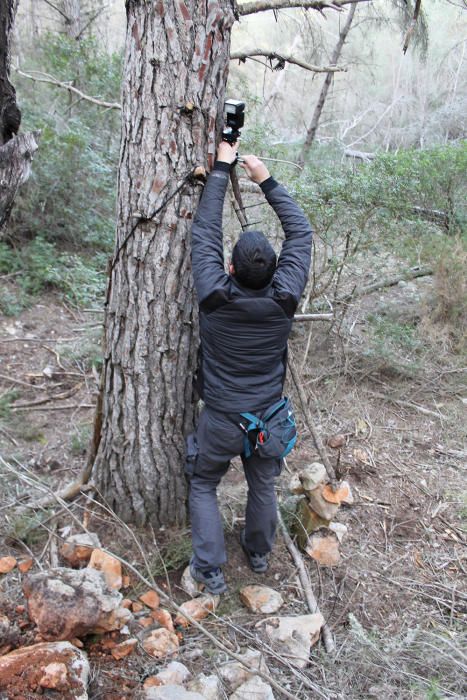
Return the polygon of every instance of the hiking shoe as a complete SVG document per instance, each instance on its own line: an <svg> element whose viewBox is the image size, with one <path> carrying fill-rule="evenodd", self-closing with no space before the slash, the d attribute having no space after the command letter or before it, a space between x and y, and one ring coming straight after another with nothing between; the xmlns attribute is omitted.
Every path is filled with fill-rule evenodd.
<svg viewBox="0 0 467 700"><path fill-rule="evenodd" d="M190 563L190 573L192 577L196 582L204 584L208 592L214 595L218 595L227 591L227 587L222 570L219 567L202 570L196 567L191 558Z"/></svg>
<svg viewBox="0 0 467 700"><path fill-rule="evenodd" d="M268 568L268 555L252 552L247 548L245 541L245 530L242 530L240 536L240 541L241 545L247 556L249 561L250 567L255 573L264 573Z"/></svg>

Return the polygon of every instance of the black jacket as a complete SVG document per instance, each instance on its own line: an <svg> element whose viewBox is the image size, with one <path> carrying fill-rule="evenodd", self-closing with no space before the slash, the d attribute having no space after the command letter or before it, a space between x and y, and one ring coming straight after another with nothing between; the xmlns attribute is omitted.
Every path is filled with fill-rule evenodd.
<svg viewBox="0 0 467 700"><path fill-rule="evenodd" d="M229 165L217 162L208 179L192 226L192 269L200 310L201 353L198 374L198 389L207 406L215 410L229 413L264 409L281 397L286 369L287 340L291 330L293 316L307 281L311 255L312 231L308 220L284 187L271 178L262 183L261 187L268 201L281 221L285 236L275 273L271 283L262 289L256 290L245 288L225 272L222 229L222 216L224 199L229 177Z"/></svg>

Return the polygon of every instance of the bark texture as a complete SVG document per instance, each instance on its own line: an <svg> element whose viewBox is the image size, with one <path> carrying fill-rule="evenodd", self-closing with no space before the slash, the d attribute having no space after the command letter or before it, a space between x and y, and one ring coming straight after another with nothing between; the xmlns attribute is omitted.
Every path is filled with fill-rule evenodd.
<svg viewBox="0 0 467 700"><path fill-rule="evenodd" d="M190 263L190 224L200 196L200 186L189 177L195 166L212 165L222 114L229 61L230 32L234 17L230 0L188 1L160 0L153 2L127 1L127 35L122 107L122 139L119 180L116 256L111 270L106 317L102 437L94 466L95 483L108 504L127 522L157 526L181 523L186 519L186 483L183 471L185 452L184 437L193 427L192 381L198 345L197 312L194 304Z"/></svg>
<svg viewBox="0 0 467 700"><path fill-rule="evenodd" d="M21 114L16 104L16 95L15 90L9 79L10 73L10 51L12 31L17 8L18 0L3 0L0 4L0 146L2 146L7 142L18 132L21 120Z"/></svg>
<svg viewBox="0 0 467 700"><path fill-rule="evenodd" d="M10 81L10 49L12 32L17 8L18 0L1 0L0 5L0 231L4 228L10 214L18 188L29 177L32 158L37 147L36 134L18 134L21 121L21 113L16 103L16 92Z"/></svg>
<svg viewBox="0 0 467 700"><path fill-rule="evenodd" d="M63 12L65 23L66 34L71 38L77 40L80 36L82 28L81 9L81 0L63 0Z"/></svg>

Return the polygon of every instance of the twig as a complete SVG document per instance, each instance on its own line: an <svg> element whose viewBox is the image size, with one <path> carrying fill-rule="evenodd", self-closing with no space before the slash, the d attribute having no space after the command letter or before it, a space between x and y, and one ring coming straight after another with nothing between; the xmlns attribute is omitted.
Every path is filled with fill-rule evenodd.
<svg viewBox="0 0 467 700"><path fill-rule="evenodd" d="M334 314L327 314L297 314L293 317L293 321L296 322L321 321L334 321Z"/></svg>
<svg viewBox="0 0 467 700"><path fill-rule="evenodd" d="M34 389L42 391L45 387L32 384L16 378L11 377L7 375L0 373L0 379L19 385L26 387L30 389ZM39 376L44 376L42 375L36 375Z"/></svg>
<svg viewBox="0 0 467 700"><path fill-rule="evenodd" d="M38 75L28 74L16 67L12 68L20 75L36 82L41 82L50 84L65 89L78 95L81 99L109 109L116 109L121 110L122 108L119 103L109 102L95 98L84 93L80 90L69 83L61 81L47 74L37 71L32 71Z"/></svg>
<svg viewBox="0 0 467 700"><path fill-rule="evenodd" d="M297 391L299 396L306 424L311 433L322 462L331 481L331 484L334 490L336 486L336 475L334 470L327 455L326 450L316 427L313 422L310 411L308 407L306 396L292 354L291 348L289 348L288 355L288 366L290 371Z"/></svg>
<svg viewBox="0 0 467 700"><path fill-rule="evenodd" d="M32 407L40 406L55 400L67 399L76 393L81 388L81 384L78 384L68 391L61 394L58 394L35 401L16 405L13 405L11 410L15 411L20 410L30 409Z"/></svg>
<svg viewBox="0 0 467 700"><path fill-rule="evenodd" d="M287 547L298 570L300 580L305 596L308 607L312 614L317 613L322 615L312 589L310 580L304 564L302 556L294 544L288 532L281 515L278 509L278 522ZM321 629L324 645L327 652L331 654L336 651L335 643L331 631L325 621Z"/></svg>
<svg viewBox="0 0 467 700"><path fill-rule="evenodd" d="M270 61L277 60L278 64L275 70L282 68L286 62L300 67L311 72L320 73L331 73L347 71L347 68L340 66L319 66L313 65L292 56L264 49L254 48L243 51L233 52L230 55L230 60L238 60L245 63L248 58L259 56L263 56Z"/></svg>

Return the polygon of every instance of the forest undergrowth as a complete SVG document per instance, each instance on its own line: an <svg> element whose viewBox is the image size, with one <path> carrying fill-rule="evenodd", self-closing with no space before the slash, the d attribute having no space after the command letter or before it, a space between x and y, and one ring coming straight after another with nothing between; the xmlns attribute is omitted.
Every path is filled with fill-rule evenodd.
<svg viewBox="0 0 467 700"><path fill-rule="evenodd" d="M450 315L433 317L435 286L431 275L354 299L341 322L296 323L290 343L313 416L324 440L338 433L346 438L340 449L327 448L332 461L351 484L355 503L341 508L338 520L348 527L340 565L324 569L308 558L306 564L319 605L336 638L337 654L329 657L320 645L313 649L309 668L298 672L260 641L254 629L258 618L244 609L237 594L242 585L259 582L246 565L238 544L246 493L240 466L234 463L220 490L229 559L225 574L230 589L204 626L230 648L261 647L275 680L297 698L462 698L465 694L465 556L467 500L465 489L465 362ZM130 530L97 503L92 491L72 501L30 512L21 506L41 496L44 483L53 491L70 482L83 467L93 416L100 361L100 332L102 317L71 306L50 291L16 317L1 317L2 359L1 429L2 534L6 554L32 555L36 568L57 564L57 548L66 533L85 527L98 533L104 546L137 570L146 581L154 580L181 603L180 577L190 555L189 530L155 532ZM101 652L87 640L93 671L90 698L136 698L141 681L160 667L140 650L122 663ZM286 614L306 614L307 608L287 549L279 535L265 583L282 592ZM301 437L278 482L278 494L285 521L293 522L293 499L286 488L293 473L319 458L295 396ZM194 671L213 672L228 659L211 641L194 629L186 631L179 658ZM2 577L2 608L23 603L20 573ZM129 568L130 584L124 595L138 596L146 586ZM22 641L32 640L33 632L26 627Z"/></svg>

